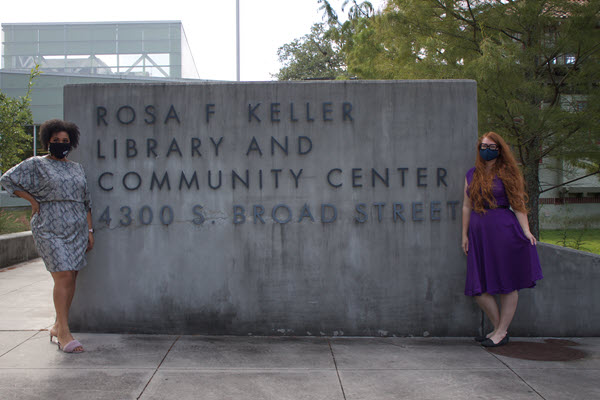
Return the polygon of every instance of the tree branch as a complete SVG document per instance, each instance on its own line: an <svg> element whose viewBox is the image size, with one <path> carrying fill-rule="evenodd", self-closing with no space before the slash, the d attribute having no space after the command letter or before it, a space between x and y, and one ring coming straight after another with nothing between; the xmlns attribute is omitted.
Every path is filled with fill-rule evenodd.
<svg viewBox="0 0 600 400"><path fill-rule="evenodd" d="M600 173L600 170L597 171L583 176L582 176L560 184L558 185L553 186L549 188L542 190L539 192L540 194L550 190L555 189L562 186L572 183L591 176L595 175Z"/></svg>
<svg viewBox="0 0 600 400"><path fill-rule="evenodd" d="M560 147L569 139L582 128L578 127L568 133L565 137L559 140L555 143L554 144L547 147L542 153L541 157L545 157L546 156L555 150L559 147Z"/></svg>

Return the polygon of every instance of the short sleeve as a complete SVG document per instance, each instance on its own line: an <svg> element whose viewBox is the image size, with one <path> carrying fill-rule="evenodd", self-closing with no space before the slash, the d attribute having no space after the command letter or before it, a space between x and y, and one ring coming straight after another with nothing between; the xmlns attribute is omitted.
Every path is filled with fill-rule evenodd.
<svg viewBox="0 0 600 400"><path fill-rule="evenodd" d="M466 176L467 184L471 185L470 184L473 178L474 170L475 172L475 166L467 171Z"/></svg>
<svg viewBox="0 0 600 400"><path fill-rule="evenodd" d="M475 167L474 167L470 169L469 169L466 174L467 190L467 197L471 197L470 196L468 188L470 185L473 179L473 175L475 170Z"/></svg>
<svg viewBox="0 0 600 400"><path fill-rule="evenodd" d="M40 186L35 159L33 157L24 161L10 169L0 177L0 183L11 196L16 197L14 193L16 191L24 191L34 196L35 196Z"/></svg>

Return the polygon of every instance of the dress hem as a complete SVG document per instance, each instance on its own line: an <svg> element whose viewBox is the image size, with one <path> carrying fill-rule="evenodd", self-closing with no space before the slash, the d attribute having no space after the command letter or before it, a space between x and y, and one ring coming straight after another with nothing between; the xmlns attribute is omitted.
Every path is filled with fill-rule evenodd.
<svg viewBox="0 0 600 400"><path fill-rule="evenodd" d="M44 262L47 271L52 273L55 272L59 272L76 271L76 272L80 271L86 267L88 265L87 260L83 259L77 266L73 267L68 267L61 269L56 269L54 270L50 269L42 257L42 259Z"/></svg>
<svg viewBox="0 0 600 400"><path fill-rule="evenodd" d="M516 288L508 289L497 289L482 291L484 290L472 291L465 291L464 295L472 297L481 296L484 292L491 295L502 294L507 294L512 292L516 290L518 291L524 289L534 288L539 280L543 279L543 277L540 277L531 282L528 286L524 286Z"/></svg>

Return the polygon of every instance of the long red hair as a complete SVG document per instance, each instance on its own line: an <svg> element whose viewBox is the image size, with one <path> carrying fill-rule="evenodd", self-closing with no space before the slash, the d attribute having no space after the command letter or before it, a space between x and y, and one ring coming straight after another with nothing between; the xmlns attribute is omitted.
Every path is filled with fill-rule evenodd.
<svg viewBox="0 0 600 400"><path fill-rule="evenodd" d="M472 205L472 209L478 213L485 213L484 204L488 204L490 208L496 208L496 203L492 191L493 176L497 176L502 180L512 209L516 211L527 213L526 203L528 198L525 189L524 179L510 148L501 136L494 132L488 132L478 139L477 146L477 153L474 172L472 181L469 186L469 195ZM489 172L486 167L486 161L480 156L479 152L480 146L484 138L488 138L494 142L499 146L499 156Z"/></svg>

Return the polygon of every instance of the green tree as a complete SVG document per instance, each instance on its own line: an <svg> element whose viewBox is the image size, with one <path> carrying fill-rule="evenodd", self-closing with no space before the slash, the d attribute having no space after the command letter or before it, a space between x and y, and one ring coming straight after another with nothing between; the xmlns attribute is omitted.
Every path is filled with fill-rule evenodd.
<svg viewBox="0 0 600 400"><path fill-rule="evenodd" d="M23 160L24 157L31 146L31 138L25 131L26 125L32 125L33 121L32 114L29 107L31 101L30 97L34 80L40 73L37 65L31 71L25 96L13 99L0 91L0 172L5 171Z"/></svg>
<svg viewBox="0 0 600 400"><path fill-rule="evenodd" d="M531 231L539 238L538 206L539 202L539 166L543 157L556 157L597 170L600 157L597 144L600 137L600 31L597 27L600 13L600 1L534 0L389 0L383 13L366 18L359 15L350 36L340 41L349 73L364 79L475 79L478 84L478 116L480 132L495 131L503 135L513 147L524 172L529 198Z"/></svg>
<svg viewBox="0 0 600 400"><path fill-rule="evenodd" d="M279 72L273 76L280 80L333 79L346 79L352 76L347 73L344 48L349 46L358 25L364 20L373 15L373 8L370 2L366 1L359 3L354 0L343 0L341 7L341 12L347 11L348 18L344 23L340 22L337 12L328 0L317 0L327 22L314 24L310 33L283 46L278 49L279 60L283 65Z"/></svg>
<svg viewBox="0 0 600 400"><path fill-rule="evenodd" d="M275 76L279 80L329 79L335 79L346 75L345 63L337 45L333 39L332 34L334 32L328 29L325 23L316 23L311 28L311 32L303 37L286 44L279 48L277 53L280 61L283 66Z"/></svg>

